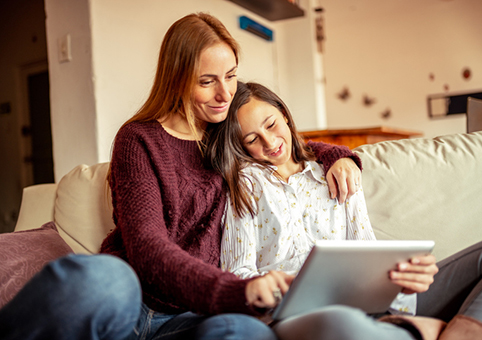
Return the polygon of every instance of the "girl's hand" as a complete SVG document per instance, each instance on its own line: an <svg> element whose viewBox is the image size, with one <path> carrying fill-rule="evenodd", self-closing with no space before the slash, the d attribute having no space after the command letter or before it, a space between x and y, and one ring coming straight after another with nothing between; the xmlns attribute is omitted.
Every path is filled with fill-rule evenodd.
<svg viewBox="0 0 482 340"><path fill-rule="evenodd" d="M329 190L332 198L338 197L339 202L340 204L344 203L346 199L352 196L361 186L361 180L362 178L360 170L354 161L350 158L341 158L334 163L326 175Z"/></svg>
<svg viewBox="0 0 482 340"><path fill-rule="evenodd" d="M438 268L436 264L436 258L432 255L422 256L413 258L407 262L402 262L397 265L397 270L390 271L389 276L392 282L404 288L401 291L406 294L421 293L427 291L434 280L434 275L438 272Z"/></svg>
<svg viewBox="0 0 482 340"><path fill-rule="evenodd" d="M245 293L246 295L247 303L256 307L263 308L274 308L280 301L275 298L274 293L278 291L283 295L288 291L289 287L295 276L286 274L286 273L278 271L270 271L269 273L252 280L247 284Z"/></svg>

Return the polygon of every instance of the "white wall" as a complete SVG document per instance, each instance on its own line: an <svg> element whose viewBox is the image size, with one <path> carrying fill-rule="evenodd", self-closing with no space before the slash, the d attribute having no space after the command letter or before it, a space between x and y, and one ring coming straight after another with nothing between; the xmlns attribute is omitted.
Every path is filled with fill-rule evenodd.
<svg viewBox="0 0 482 340"><path fill-rule="evenodd" d="M423 0L392 0L388 1L372 0L354 1L324 0L326 31L324 66L326 77L326 99L328 126L332 128L343 128L385 125L422 131L426 137L467 131L465 115L456 115L449 118L433 120L429 119L427 109L427 95L445 93L444 84L449 86L449 93L463 91L482 90L482 0ZM345 102L338 99L337 95L346 85L353 96ZM362 105L363 94L376 98L376 103L369 108ZM464 80L461 75L464 67L471 67L472 79ZM381 119L381 113L388 108L393 112L390 119ZM429 80L429 73L434 73L434 81Z"/></svg>
<svg viewBox="0 0 482 340"><path fill-rule="evenodd" d="M305 10L306 16L272 23L228 1L222 0L139 0L45 0L47 17L47 36L50 71L55 174L57 180L79 163L91 164L109 160L113 139L120 125L135 112L146 98L154 76L160 43L166 30L177 19L192 12L205 11L217 16L242 46L239 76L241 80L262 82L278 92L291 109L300 130L361 127L381 125L420 130L427 136L431 136L465 131L465 117L461 115L441 120L430 120L427 113L426 95L444 92L444 85L448 84L451 92L482 88L482 45L480 41L482 23L479 19L482 3L477 0L428 0L421 2L417 0L348 0L341 2L334 0L323 0L326 38L323 55L315 52L313 8L317 0L301 0L301 5ZM271 43L238 28L239 15L246 15L273 30L275 41ZM69 33L72 39L72 62L59 64L57 39ZM353 96L345 102L338 99L337 95L346 85ZM474 74L469 81L461 79L461 70L468 65ZM362 105L363 94L376 98L376 103L369 108ZM391 109L392 117L384 120L380 114L387 109ZM429 73L435 74L435 80L429 80Z"/></svg>
<svg viewBox="0 0 482 340"><path fill-rule="evenodd" d="M99 152L97 142L97 121L95 104L96 94L93 87L94 75L92 69L92 51L90 19L90 12L88 1L62 0L45 0L47 42L49 69L51 113L52 135L54 166L54 174L57 181L66 173L80 163L91 164L97 163L99 159ZM70 35L72 61L60 63L58 40L67 35Z"/></svg>
<svg viewBox="0 0 482 340"><path fill-rule="evenodd" d="M239 72L239 79L247 81L257 81L265 84L282 95L295 114L300 113L300 125L313 127L324 123L324 108L318 99L322 92L314 88L316 72L313 60L310 41L311 33L305 31L309 26L309 16L291 19L281 22L270 22L230 2L222 0L145 0L139 1L123 0L46 0L47 29L52 90L52 101L57 103L52 109L55 169L55 175L57 180L77 164L82 163L92 164L109 160L113 139L120 125L136 112L146 98L151 87L156 68L159 48L164 34L173 22L190 13L200 11L208 12L219 18L239 43L242 49ZM238 28L239 15L245 15L274 30L274 42L269 42ZM72 36L72 62L58 64L56 39L68 33ZM72 107L71 103L76 103L77 107ZM69 119L76 124L68 124Z"/></svg>
<svg viewBox="0 0 482 340"><path fill-rule="evenodd" d="M300 0L300 6L306 11L303 19L292 19L279 22L276 32L280 38L277 51L279 76L279 88L277 92L289 107L297 125L298 130L310 130L323 129L327 127L326 120L324 78L322 60L322 55L317 49L315 33L315 14L314 10L317 6L317 0Z"/></svg>

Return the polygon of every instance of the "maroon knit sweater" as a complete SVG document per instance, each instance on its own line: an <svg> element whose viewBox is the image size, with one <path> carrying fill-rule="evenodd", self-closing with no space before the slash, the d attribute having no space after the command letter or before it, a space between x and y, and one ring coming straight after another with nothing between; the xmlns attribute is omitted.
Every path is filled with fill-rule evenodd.
<svg viewBox="0 0 482 340"><path fill-rule="evenodd" d="M234 275L219 269L221 231L221 223L225 202L225 190L221 175L203 167L201 154L196 142L178 139L167 133L157 121L144 123L134 122L122 127L116 137L111 164L111 185L116 228L103 242L101 252L119 256L130 264L139 276L143 291L143 300L150 308L160 312L172 314L190 311L205 314L215 314L225 312L237 312L256 314L255 310L246 306L245 289L248 280L240 280ZM338 158L350 156L360 164L359 159L348 149L318 143L312 145L316 154L328 169Z"/></svg>

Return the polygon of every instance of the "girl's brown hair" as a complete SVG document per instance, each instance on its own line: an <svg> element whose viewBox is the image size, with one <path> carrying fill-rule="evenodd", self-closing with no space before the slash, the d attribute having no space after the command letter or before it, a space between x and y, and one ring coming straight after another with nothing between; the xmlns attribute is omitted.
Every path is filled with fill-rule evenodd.
<svg viewBox="0 0 482 340"><path fill-rule="evenodd" d="M292 139L292 157L295 163L298 163L315 159L313 152L303 141L297 132L291 113L283 101L273 92L261 84L253 83L245 83L238 81L238 88L230 107L226 120L217 124L209 124L206 135L206 145L205 156L206 164L221 173L227 183L231 200L235 212L239 217L249 212L253 217L256 211L250 199L250 190L240 171L249 163L256 163L266 166L271 164L262 163L251 156L243 146L241 128L238 121L237 114L238 110L253 98L267 103L278 109L286 117Z"/></svg>

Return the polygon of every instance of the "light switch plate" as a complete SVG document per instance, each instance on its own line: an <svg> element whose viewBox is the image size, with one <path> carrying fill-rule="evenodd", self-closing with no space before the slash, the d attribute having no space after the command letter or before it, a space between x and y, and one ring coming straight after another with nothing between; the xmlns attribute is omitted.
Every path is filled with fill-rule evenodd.
<svg viewBox="0 0 482 340"><path fill-rule="evenodd" d="M72 60L71 49L71 39L70 34L68 34L58 39L58 45L59 61L60 63L69 62Z"/></svg>

